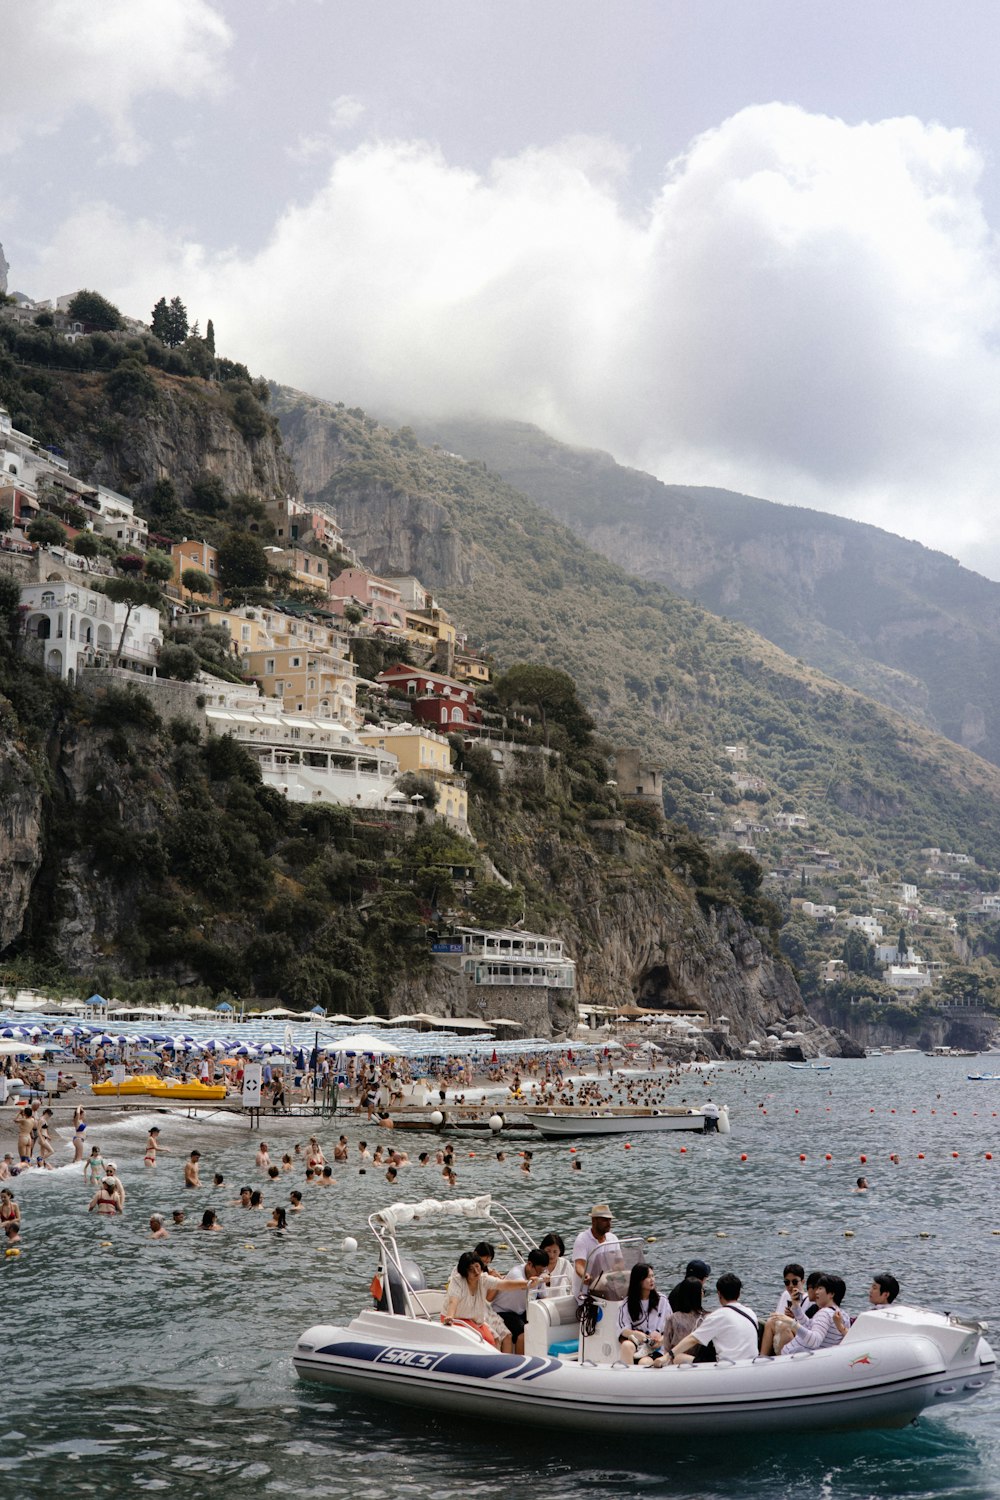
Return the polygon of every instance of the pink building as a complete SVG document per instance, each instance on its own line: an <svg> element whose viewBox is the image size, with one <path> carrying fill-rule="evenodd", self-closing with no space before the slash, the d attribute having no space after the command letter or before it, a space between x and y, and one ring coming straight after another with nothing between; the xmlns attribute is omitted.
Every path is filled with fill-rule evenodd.
<svg viewBox="0 0 1000 1500"><path fill-rule="evenodd" d="M400 590L387 581L360 568L346 568L331 582L329 588L331 600L355 601L364 609L370 622L374 624L384 624L403 631L406 627L406 614Z"/></svg>

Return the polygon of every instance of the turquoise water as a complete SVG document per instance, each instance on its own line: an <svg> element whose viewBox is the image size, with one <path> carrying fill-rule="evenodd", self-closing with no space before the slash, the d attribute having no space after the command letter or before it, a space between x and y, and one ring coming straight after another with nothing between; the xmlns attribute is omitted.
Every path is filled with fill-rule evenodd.
<svg viewBox="0 0 1000 1500"><path fill-rule="evenodd" d="M699 1444L556 1440L530 1432L379 1407L297 1382L288 1357L299 1333L313 1321L347 1317L365 1302L374 1262L365 1220L371 1209L405 1197L442 1195L437 1170L410 1167L393 1190L376 1168L359 1177L353 1144L380 1132L337 1121L321 1131L328 1157L341 1128L352 1142L352 1160L332 1190L307 1188L307 1208L282 1236L264 1231L264 1218L229 1205L242 1183L263 1187L248 1130L159 1116L163 1142L178 1154L143 1172L144 1121L89 1132L118 1167L129 1193L127 1215L110 1223L85 1212L89 1196L74 1168L16 1182L25 1223L23 1256L0 1262L5 1391L0 1417L0 1495L5 1500L162 1493L174 1500L351 1495L352 1500L439 1500L499 1493L513 1500L639 1495L681 1497L1000 1497L1000 1388L901 1432ZM644 1233L662 1285L670 1286L693 1254L743 1276L746 1299L760 1312L771 1311L789 1258L845 1275L849 1310L860 1310L873 1272L893 1270L909 1300L990 1318L1000 1263L1000 1084L967 1082L978 1062L905 1057L836 1063L829 1074L805 1074L774 1065L717 1074L710 1092L732 1106L733 1136L613 1140L581 1146L582 1173L571 1172L567 1145L535 1141L532 1177L496 1160L491 1142L455 1142L461 1196L490 1190L538 1232L557 1227L570 1240L599 1198L611 1200L620 1233ZM464 1243L425 1228L410 1241L432 1284L440 1284ZM202 1179L224 1172L225 1188L183 1192L180 1163L194 1144L202 1150ZM164 1243L146 1238L148 1213L184 1206L189 1222ZM273 1159L308 1133L267 1123ZM304 1182L302 1166L264 1194L269 1207ZM193 1228L205 1206L216 1206L225 1232L208 1236ZM866 1197L850 1192L863 1170L873 1185ZM437 1142L401 1136L411 1155ZM353 1255L340 1248L345 1232L361 1243Z"/></svg>

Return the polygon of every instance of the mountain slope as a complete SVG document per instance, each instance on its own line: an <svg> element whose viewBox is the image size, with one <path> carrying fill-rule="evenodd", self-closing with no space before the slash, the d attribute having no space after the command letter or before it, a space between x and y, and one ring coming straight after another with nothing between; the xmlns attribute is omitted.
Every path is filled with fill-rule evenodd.
<svg viewBox="0 0 1000 1500"><path fill-rule="evenodd" d="M718 613L744 622L793 655L999 764L1000 756L1000 587L944 555L862 523L717 489L666 485L649 475L620 466L606 453L562 445L531 424L458 419L417 426L422 437L469 457L480 459L574 530L586 543L639 576L661 582Z"/></svg>
<svg viewBox="0 0 1000 1500"><path fill-rule="evenodd" d="M908 867L922 845L973 851L989 869L1000 864L1000 770L796 661L744 626L719 619L654 582L636 578L583 545L571 532L481 464L419 446L409 429L392 432L367 416L285 390L272 397L287 449L313 495L334 506L350 544L379 572L417 572L474 636L504 661L540 659L570 671L606 727L623 742L638 743L665 765L668 809L696 828L711 829L709 811L730 785L723 745L745 739L762 786L757 799L778 809L787 800L812 818L812 830L853 865Z"/></svg>

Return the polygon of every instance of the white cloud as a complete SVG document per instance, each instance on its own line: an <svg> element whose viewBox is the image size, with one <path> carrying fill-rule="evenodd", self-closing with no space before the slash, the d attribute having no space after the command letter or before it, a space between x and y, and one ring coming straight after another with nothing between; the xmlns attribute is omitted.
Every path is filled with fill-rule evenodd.
<svg viewBox="0 0 1000 1500"><path fill-rule="evenodd" d="M101 0L95 5L73 0L46 0L42 3L7 5L3 21L4 81L0 96L0 152L11 152L32 135L52 133L80 108L94 112L109 128L114 154L127 165L139 160L144 150L130 118L135 102L150 92L169 92L185 99L216 90L222 85L222 58L232 39L227 23L207 0Z"/></svg>
<svg viewBox="0 0 1000 1500"><path fill-rule="evenodd" d="M645 213L625 210L617 192L626 164L615 146L578 139L495 162L487 175L456 168L426 143L370 143L336 157L320 192L284 213L259 253L216 256L173 243L153 225L128 226L99 208L68 223L46 257L50 283L96 285L140 312L165 290L179 290L194 315L214 318L220 345L270 375L337 400L428 414L471 410L538 421L566 439L602 446L673 481L717 484L863 518L945 549L1000 577L1000 542L991 535L995 476L1000 470L1000 282L994 237L977 196L982 163L964 133L904 118L854 126L779 104L748 108L693 142Z"/></svg>

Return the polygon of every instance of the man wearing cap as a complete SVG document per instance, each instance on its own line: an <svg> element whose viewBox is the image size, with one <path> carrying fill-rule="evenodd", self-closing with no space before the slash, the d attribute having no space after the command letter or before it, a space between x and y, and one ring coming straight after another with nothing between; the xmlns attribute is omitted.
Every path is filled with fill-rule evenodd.
<svg viewBox="0 0 1000 1500"><path fill-rule="evenodd" d="M592 1207L590 1227L581 1232L576 1238L573 1249L573 1291L578 1301L582 1300L603 1269L603 1256L593 1252L613 1246L617 1250L620 1245L619 1239L611 1230L613 1216L609 1205L602 1203Z"/></svg>

